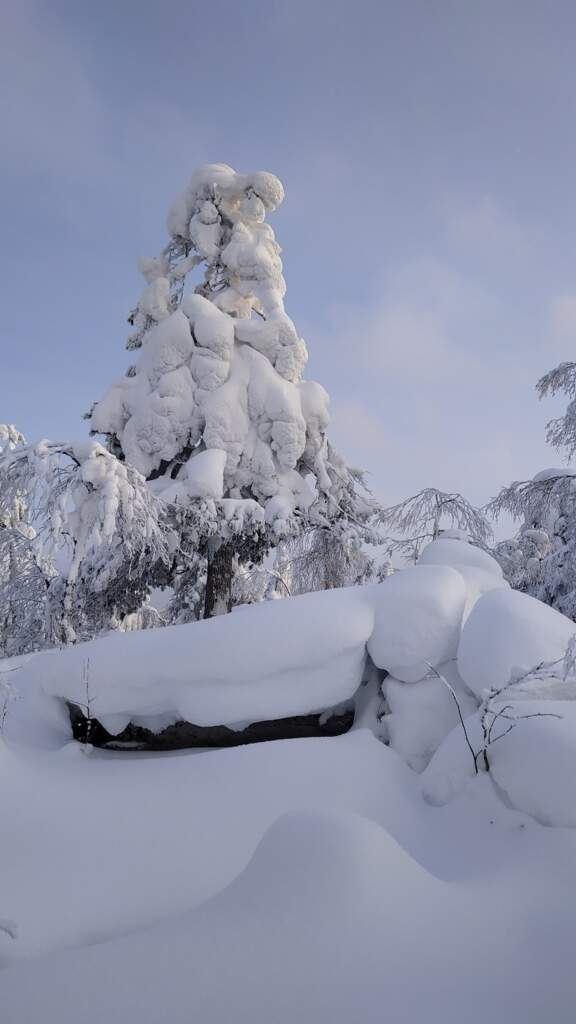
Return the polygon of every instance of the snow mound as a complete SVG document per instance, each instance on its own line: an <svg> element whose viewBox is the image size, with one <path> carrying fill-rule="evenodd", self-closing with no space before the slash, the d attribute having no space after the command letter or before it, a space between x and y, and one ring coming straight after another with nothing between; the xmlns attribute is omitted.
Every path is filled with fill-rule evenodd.
<svg viewBox="0 0 576 1024"><path fill-rule="evenodd" d="M499 589L484 594L475 605L463 628L458 651L458 667L465 684L479 697L488 689L500 689L510 682L512 677L527 672L542 662L551 662L563 657L569 641L576 631L574 623L558 612L534 598L514 590Z"/></svg>
<svg viewBox="0 0 576 1024"><path fill-rule="evenodd" d="M456 538L448 538L444 536L431 542L424 548L420 556L418 564L429 564L451 566L459 569L463 566L472 567L493 575L498 578L502 579L502 569L496 560L490 555L479 547Z"/></svg>
<svg viewBox="0 0 576 1024"><path fill-rule="evenodd" d="M389 713L384 717L389 744L410 767L419 772L424 770L435 752L445 738L459 722L457 709L453 696L443 682L431 674L419 682L405 683L390 676L385 679L382 687ZM438 666L438 670L456 691L462 713L465 717L477 711L477 703L466 691L456 669L455 662L451 661Z"/></svg>
<svg viewBox="0 0 576 1024"><path fill-rule="evenodd" d="M155 630L110 634L81 645L39 654L22 667L22 682L40 689L46 694L82 705L86 703L86 665L93 717L114 716L106 719L113 731L120 731L132 716L163 716L190 721L201 726L238 724L312 713L340 704L353 696L361 681L365 658L365 646L374 626L372 587L337 590L237 609L233 615Z"/></svg>
<svg viewBox="0 0 576 1024"><path fill-rule="evenodd" d="M514 807L527 813L544 825L576 827L576 704L572 701L523 701L512 705L512 712L519 716L534 715L538 717L528 718L519 717L516 725L503 742L490 746L491 773L496 783Z"/></svg>
<svg viewBox="0 0 576 1024"><path fill-rule="evenodd" d="M294 812L280 819L269 828L249 865L228 888L196 911L152 929L109 942L16 966L4 973L2 1003L7 1020L38 1024L46 1019L46 1006L57 1024L77 1024L80 1003L82 1024L116 1024L128 1020L154 1024L168 1016L172 1024L188 1024L191 1018L219 1024L233 1020L288 1024L305 1010L305 1020L347 1022L364 1006L360 1019L374 1023L381 1018L380 996L393 984L392 1006L395 1018L406 999L401 994L415 941L420 949L441 923L446 885L429 875L376 823L343 813ZM441 965L441 950L453 944L445 933L435 941L434 968ZM407 921L406 895L417 902L420 914ZM434 992L433 972L425 967L424 989Z"/></svg>
<svg viewBox="0 0 576 1024"><path fill-rule="evenodd" d="M441 806L449 802L460 794L467 783L476 776L472 754L467 744L462 728L459 724L453 729L439 746L422 775L422 794L425 800L431 804ZM482 732L479 714L466 718L466 729L474 752L482 749Z"/></svg>
<svg viewBox="0 0 576 1024"><path fill-rule="evenodd" d="M403 681L414 682L429 674L429 663L435 666L455 656L466 599L466 589L462 576L453 568L437 565L418 565L401 571L385 579L378 587L374 631L368 643L368 650L376 665Z"/></svg>
<svg viewBox="0 0 576 1024"><path fill-rule="evenodd" d="M503 737L501 742L491 742L487 748L491 776L501 794L510 806L529 815L541 824L552 826L576 827L576 800L574 794L574 780L576 776L576 702L563 700L509 700L506 714L510 716L497 726L494 735ZM445 804L460 794L468 782L475 777L474 764L461 727L456 727L439 747L422 776L422 792L428 802L438 805ZM480 714L466 718L466 727L474 751L482 751L483 743ZM480 757L479 768L484 767Z"/></svg>
<svg viewBox="0 0 576 1024"><path fill-rule="evenodd" d="M434 880L396 841L374 822L358 816L301 810L283 815L267 831L244 872L215 900L229 903L232 894L237 904L244 903L252 912L265 905L268 911L274 908L280 921L295 914L297 908L323 905L327 913L338 917L345 908L347 921L352 916L360 924L364 915L374 913L374 895L379 890L403 886L416 897L434 885Z"/></svg>

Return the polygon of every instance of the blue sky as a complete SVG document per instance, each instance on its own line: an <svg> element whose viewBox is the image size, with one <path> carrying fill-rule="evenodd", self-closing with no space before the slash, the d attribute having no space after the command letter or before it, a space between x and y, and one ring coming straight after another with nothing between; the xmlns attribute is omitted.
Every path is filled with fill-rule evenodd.
<svg viewBox="0 0 576 1024"><path fill-rule="evenodd" d="M378 496L392 502L429 484L462 491L481 503L513 478L523 478L559 460L544 444L544 424L562 405L538 402L532 385L544 371L576 354L576 64L574 57L576 6L563 0L460 0L233 2L151 4L147 2L6 0L0 15L2 266L3 297L0 420L14 421L31 439L84 436L82 413L127 366L125 317L141 290L135 260L165 244L165 211L196 165L207 161L231 163L238 171L269 169L284 181L287 199L271 220L284 251L288 309L310 347L309 375L323 383L333 396L333 438L351 461L369 468Z"/></svg>

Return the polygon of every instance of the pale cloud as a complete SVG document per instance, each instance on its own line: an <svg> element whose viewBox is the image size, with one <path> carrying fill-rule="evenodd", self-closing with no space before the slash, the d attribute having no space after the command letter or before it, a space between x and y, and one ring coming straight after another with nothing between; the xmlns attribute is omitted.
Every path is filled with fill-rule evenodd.
<svg viewBox="0 0 576 1024"><path fill-rule="evenodd" d="M442 202L440 207L444 231L453 244L484 255L488 255L491 260L514 260L525 261L529 253L537 248L537 228L533 225L521 224L490 195L471 197L449 197Z"/></svg>
<svg viewBox="0 0 576 1024"><path fill-rule="evenodd" d="M412 378L420 380L451 379L469 370L482 371L482 361L478 349L469 342L494 320L497 307L492 296L469 279L451 268L434 261L422 260L405 265L386 276L382 283L381 296L369 307L356 308L336 307L331 316L330 344L342 351L350 348L361 365L376 372L385 370L389 374L409 373Z"/></svg>

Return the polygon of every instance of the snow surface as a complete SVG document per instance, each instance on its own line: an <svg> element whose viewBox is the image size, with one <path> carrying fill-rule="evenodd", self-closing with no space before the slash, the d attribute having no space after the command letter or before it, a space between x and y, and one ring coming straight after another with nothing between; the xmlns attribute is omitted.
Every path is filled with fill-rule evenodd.
<svg viewBox="0 0 576 1024"><path fill-rule="evenodd" d="M494 1020L540 1024L546 1015L557 1024L573 1020L573 950L576 933L572 880L576 833L545 829L503 806L487 785L447 808L432 808L421 801L417 777L365 729L335 739L287 741L215 752L158 757L85 757L75 743L44 755L1 746L0 811L5 829L0 905L19 925L19 939L0 938L2 1018L11 1024L119 1024L124 1021L189 1023L191 1017L220 1024L233 1020L292 1024L293 1019L380 1022L384 1007L389 1020L423 1019L446 1022L485 1022L487 1004Z"/></svg>
<svg viewBox="0 0 576 1024"><path fill-rule="evenodd" d="M385 678L387 747L376 737L377 677L362 686L357 725L344 736L164 755L116 754L83 748L72 740L64 707L51 693L84 700L82 671L88 649L94 698L119 722L127 707L162 716L162 698L210 721L286 712L292 700L326 699L357 685L367 641L387 659L400 648L383 615L398 602L413 616L414 660L433 645L439 659L467 598L465 579L451 567L421 565L389 577L383 584L276 601L200 624L107 637L83 646L10 661L17 698L10 703L0 746L0 818L3 836L0 881L0 949L2 1021L12 1024L140 1024L247 1021L257 1024L292 1024L295 1019L342 1024L408 1020L485 1024L486 1017L508 1024L567 1024L573 1020L576 913L573 879L576 837L575 827L573 781L576 769L576 699L510 700L518 719L512 732L491 748L491 776L475 774L450 693L432 674L417 682ZM436 665L457 692L473 745L481 744L480 718L451 657ZM509 628L509 615L493 613L481 657L502 645ZM511 594L499 589L481 597L476 608ZM537 678L543 693L559 681ZM534 631L547 624L527 614Z"/></svg>

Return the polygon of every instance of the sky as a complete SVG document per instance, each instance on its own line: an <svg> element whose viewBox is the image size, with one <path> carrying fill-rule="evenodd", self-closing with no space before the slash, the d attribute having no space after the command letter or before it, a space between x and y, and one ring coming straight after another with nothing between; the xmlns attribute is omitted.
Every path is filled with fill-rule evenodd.
<svg viewBox="0 0 576 1024"><path fill-rule="evenodd" d="M88 429L81 415L128 366L126 317L141 291L136 258L157 253L166 242L165 213L198 164L223 161L241 172L268 170L279 176L287 189L284 204L269 219L283 248L288 310L310 349L307 376L322 382L332 396L332 438L348 460L367 469L376 495L389 505L429 485L460 492L483 504L505 484L562 461L545 443L545 422L563 410L563 400L539 402L533 386L545 371L576 354L576 60L576 7L571 0L288 0L133 2L129 0L4 0L0 14L0 172L2 301L0 379L0 421L14 422L31 440L82 438Z"/></svg>

